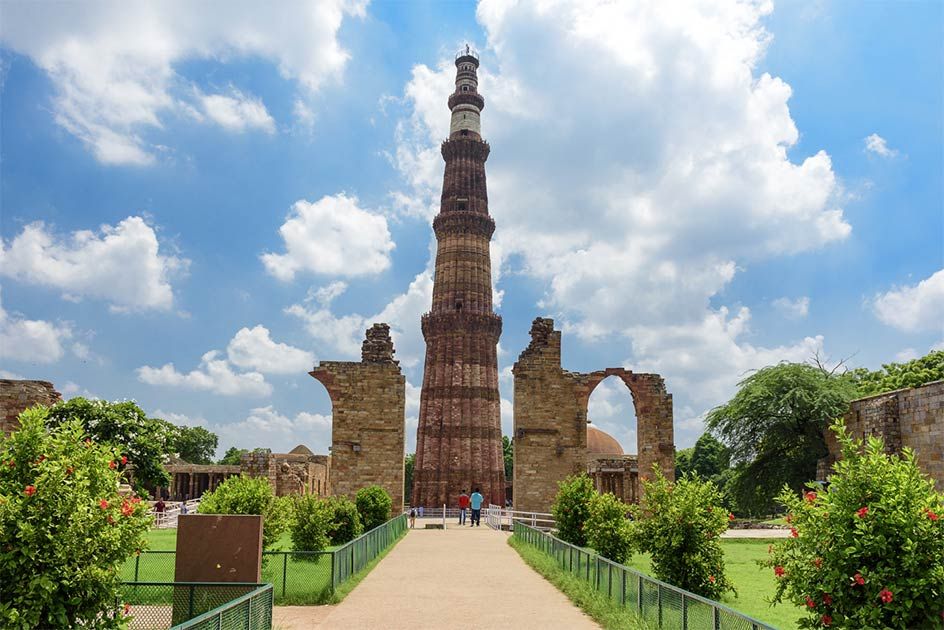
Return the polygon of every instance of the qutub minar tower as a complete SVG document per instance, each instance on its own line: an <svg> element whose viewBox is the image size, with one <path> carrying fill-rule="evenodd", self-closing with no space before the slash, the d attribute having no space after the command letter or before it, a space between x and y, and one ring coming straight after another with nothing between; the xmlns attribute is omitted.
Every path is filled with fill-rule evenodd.
<svg viewBox="0 0 944 630"><path fill-rule="evenodd" d="M478 56L467 47L457 55L456 91L447 99L451 114L450 136L441 146L445 169L440 211L433 223L437 245L432 308L422 319L422 330L427 345L417 433L417 445L411 505L418 506L454 506L461 491L479 487L487 502L504 505L505 493L497 361L497 346L502 326L501 318L493 312L489 243L496 225L488 212L485 167L490 148L480 134L480 115L485 99L477 92Z"/></svg>

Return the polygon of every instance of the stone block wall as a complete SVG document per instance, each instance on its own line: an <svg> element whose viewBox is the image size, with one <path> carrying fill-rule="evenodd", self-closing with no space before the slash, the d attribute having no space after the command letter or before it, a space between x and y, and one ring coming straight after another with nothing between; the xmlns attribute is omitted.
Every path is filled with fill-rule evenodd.
<svg viewBox="0 0 944 630"><path fill-rule="evenodd" d="M937 488L944 491L944 381L937 381L920 387L900 390L853 401L844 417L847 429L853 437L860 439L870 436L881 437L885 442L885 450L889 453L899 453L903 447L914 449L919 467L934 480ZM827 478L833 464L840 455L839 444L830 430L825 434L829 455L819 462L817 477L823 481Z"/></svg>
<svg viewBox="0 0 944 630"><path fill-rule="evenodd" d="M5 436L19 427L18 417L21 412L28 408L38 404L49 406L61 401L61 396L51 382L36 380L21 380L1 379L0 384L0 428Z"/></svg>
<svg viewBox="0 0 944 630"><path fill-rule="evenodd" d="M405 429L405 380L398 363L393 359L394 351L387 324L375 324L367 332L360 362L323 361L309 374L326 387L332 402L332 447L330 467L331 494L347 496L353 500L356 491L365 486L378 485L386 489L393 501L393 510L398 513L403 504Z"/></svg>
<svg viewBox="0 0 944 630"><path fill-rule="evenodd" d="M586 471L587 408L590 396L595 387L609 376L618 376L632 392L637 421L639 475L644 477L650 472L653 464L658 464L670 479L674 477L674 434L672 396L667 393L662 377L655 374L637 374L622 368L610 368L589 373L575 373L561 369L561 332L554 330L553 319L537 318L532 324L531 341L514 366L514 418L515 434L513 495L516 510L548 512L557 492L557 483L570 475ZM626 495L640 497L642 489L627 489Z"/></svg>

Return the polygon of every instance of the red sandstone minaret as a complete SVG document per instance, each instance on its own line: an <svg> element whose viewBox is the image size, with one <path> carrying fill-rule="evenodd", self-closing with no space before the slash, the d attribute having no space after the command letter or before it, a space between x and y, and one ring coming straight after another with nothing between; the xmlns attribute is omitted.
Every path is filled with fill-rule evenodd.
<svg viewBox="0 0 944 630"><path fill-rule="evenodd" d="M422 317L422 329L427 346L417 434L417 445L411 505L432 507L444 504L454 507L461 492L479 487L487 502L503 505L505 496L498 383L497 344L501 331L501 318L493 312L489 244L496 225L488 213L485 167L490 148L480 135L480 114L485 101L477 91L478 56L467 47L456 56L456 90L447 100L452 113L449 138L440 147L445 163L441 208L433 223L438 244L431 311Z"/></svg>

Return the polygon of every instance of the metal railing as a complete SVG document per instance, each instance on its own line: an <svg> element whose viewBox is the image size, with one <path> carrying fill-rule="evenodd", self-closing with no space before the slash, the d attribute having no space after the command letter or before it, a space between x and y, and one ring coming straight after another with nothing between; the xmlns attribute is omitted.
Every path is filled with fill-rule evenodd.
<svg viewBox="0 0 944 630"><path fill-rule="evenodd" d="M318 551L263 551L262 582L273 585L273 596L277 604L316 604L326 602L340 585L360 570L406 532L407 520L406 515L399 515L344 545L332 550ZM128 583L152 582L157 583L169 583L174 579L176 556L176 551L144 551L126 561L121 570L121 578Z"/></svg>
<svg viewBox="0 0 944 630"><path fill-rule="evenodd" d="M169 628L211 628L215 630L251 630L271 628L273 599L271 585L251 583L139 582L126 582L121 585L120 600L124 614L129 616L129 630L165 630Z"/></svg>
<svg viewBox="0 0 944 630"><path fill-rule="evenodd" d="M555 523L553 515L548 513L528 512L504 508L490 503L487 509L483 511L483 516L488 526L494 529L512 530L516 522L522 522L535 529L546 531L554 529Z"/></svg>
<svg viewBox="0 0 944 630"><path fill-rule="evenodd" d="M185 503L189 514L196 514L198 510L200 499L199 498L179 503L171 507L166 508L164 512L156 512L152 504L150 513L154 516L154 523L153 527L160 529L167 528L176 528L178 524L177 520L182 512L181 506Z"/></svg>
<svg viewBox="0 0 944 630"><path fill-rule="evenodd" d="M535 547L555 559L560 567L590 583L594 589L622 606L634 608L641 619L652 627L688 630L777 630L771 626L736 611L722 604L689 592L648 576L623 565L613 562L594 553L560 540L552 535L516 521L513 530L514 537Z"/></svg>

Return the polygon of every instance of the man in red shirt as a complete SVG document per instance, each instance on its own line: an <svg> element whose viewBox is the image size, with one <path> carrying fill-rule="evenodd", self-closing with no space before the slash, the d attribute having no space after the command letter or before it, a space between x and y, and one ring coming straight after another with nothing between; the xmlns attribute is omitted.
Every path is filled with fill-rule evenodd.
<svg viewBox="0 0 944 630"><path fill-rule="evenodd" d="M466 514L470 504L470 499L465 490L463 490L458 502L459 508L459 525L464 525L466 518Z"/></svg>

